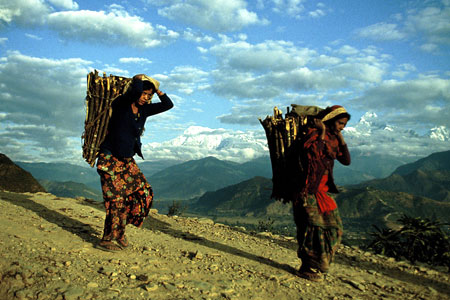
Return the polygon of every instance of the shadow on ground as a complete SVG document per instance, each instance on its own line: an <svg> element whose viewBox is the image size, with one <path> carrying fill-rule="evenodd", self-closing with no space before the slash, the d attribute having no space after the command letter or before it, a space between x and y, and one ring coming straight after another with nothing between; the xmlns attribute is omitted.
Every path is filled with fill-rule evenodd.
<svg viewBox="0 0 450 300"><path fill-rule="evenodd" d="M296 269L286 264L281 264L277 262L267 258L261 256L255 255L228 245L206 239L204 238L181 230L175 229L169 224L165 222L156 219L150 216L147 219L144 224L144 228L154 231L156 230L164 233L176 238L180 238L218 251L224 252L241 257L265 264L272 267L294 274L296 273Z"/></svg>
<svg viewBox="0 0 450 300"><path fill-rule="evenodd" d="M14 194L14 199L6 193L0 192L0 199L7 201L14 205L19 206L31 211L35 212L37 215L46 220L69 232L78 236L86 242L93 244L98 242L100 240L98 238L99 232L88 224L79 221L71 218L65 215L54 210L49 209L45 206L35 202L29 196L21 194Z"/></svg>
<svg viewBox="0 0 450 300"><path fill-rule="evenodd" d="M29 196L15 193L14 197L9 196L8 193L0 192L0 198L13 204L34 212L41 217L49 222L54 224L67 231L78 236L86 242L93 244L98 242L100 233L90 225L71 218L54 210L49 209L43 205L35 202ZM176 238L179 238L220 251L252 260L295 275L296 270L292 267L286 264L282 264L267 258L249 253L247 252L216 241L212 241L185 231L173 228L170 224L149 216L143 225L145 229L153 231L159 231ZM426 288L430 287L446 295L450 295L450 287L446 284L442 282L424 277L419 274L410 274L397 268L374 262L360 260L359 258L341 253L336 256L335 268L341 265L345 265L365 270L375 270L380 273L391 278L420 285ZM268 239L272 242L289 249L296 250L297 248L295 241L287 241L271 237L255 235L262 239ZM90 203L87 201L80 203L103 211L101 204L97 203ZM243 233L250 234L244 231L239 231Z"/></svg>

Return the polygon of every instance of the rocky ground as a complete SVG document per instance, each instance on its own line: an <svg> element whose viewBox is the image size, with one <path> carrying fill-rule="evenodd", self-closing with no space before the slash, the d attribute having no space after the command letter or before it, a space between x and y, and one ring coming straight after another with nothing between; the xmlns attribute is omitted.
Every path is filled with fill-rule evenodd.
<svg viewBox="0 0 450 300"><path fill-rule="evenodd" d="M0 192L0 299L217 299L450 299L450 277L446 270L423 265L411 265L406 262L399 262L355 248L342 246L329 274L323 282L318 283L310 282L295 275L295 270L301 265L296 256L296 243L293 238L274 235L268 233L254 234L243 229L226 226L208 219L196 218L170 217L152 211L143 228L127 227L127 234L131 244L129 248L119 253L105 252L94 247L101 236L104 217L103 207L85 199L60 198L48 193L24 193Z"/></svg>

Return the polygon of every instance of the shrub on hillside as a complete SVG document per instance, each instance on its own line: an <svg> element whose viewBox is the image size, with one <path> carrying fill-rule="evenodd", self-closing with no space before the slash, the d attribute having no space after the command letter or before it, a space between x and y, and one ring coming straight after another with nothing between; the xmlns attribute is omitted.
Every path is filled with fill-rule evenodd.
<svg viewBox="0 0 450 300"><path fill-rule="evenodd" d="M447 233L442 228L448 224L421 218L420 217L414 218L405 215L398 220L402 227L397 230L383 228L383 230L375 226L376 232L371 233L372 238L367 248L374 250L376 254L381 254L399 259L403 257L414 263L417 261L429 263L435 265L441 265L450 268L450 244Z"/></svg>
<svg viewBox="0 0 450 300"><path fill-rule="evenodd" d="M257 230L260 232L273 232L273 228L274 220L269 217L267 220L260 220L258 223Z"/></svg>
<svg viewBox="0 0 450 300"><path fill-rule="evenodd" d="M186 208L186 207L181 205L181 202L177 201L173 201L173 203L168 207L168 211L167 215L169 216L173 216L176 215L181 216L184 211Z"/></svg>

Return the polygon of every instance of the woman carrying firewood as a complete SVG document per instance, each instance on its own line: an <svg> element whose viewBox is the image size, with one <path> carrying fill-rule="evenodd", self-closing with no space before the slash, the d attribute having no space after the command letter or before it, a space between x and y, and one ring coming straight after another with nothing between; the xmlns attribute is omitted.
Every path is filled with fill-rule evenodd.
<svg viewBox="0 0 450 300"><path fill-rule="evenodd" d="M343 229L342 223L336 203L329 193L338 193L333 177L333 168L335 158L344 165L350 165L350 156L342 131L350 118L350 114L341 106L336 105L323 110L314 121L314 127L310 128L306 136L299 141L297 150L304 170L304 175L295 194L293 204L294 219L297 227L298 255L302 262L298 275L302 277L314 281L323 281L323 274L327 272L332 261L336 250L341 240Z"/></svg>
<svg viewBox="0 0 450 300"><path fill-rule="evenodd" d="M169 110L173 107L173 103L167 95L159 90L159 82L143 74L133 76L130 86L125 93L113 101L111 118L109 122L107 134L103 143L101 144L97 164L97 171L100 175L106 213L103 236L97 247L107 251L119 251L128 246L128 241L124 231L127 224L132 224L138 227L142 226L144 219L148 214L152 203L153 192L151 187L137 165L133 157L137 153L142 159L140 136L142 135L147 117ZM160 102L152 104L151 100L154 93L158 95Z"/></svg>

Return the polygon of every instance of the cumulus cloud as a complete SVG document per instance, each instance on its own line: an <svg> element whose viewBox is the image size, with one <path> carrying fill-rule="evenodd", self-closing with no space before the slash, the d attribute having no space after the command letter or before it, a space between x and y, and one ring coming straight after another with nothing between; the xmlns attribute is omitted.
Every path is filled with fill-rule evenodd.
<svg viewBox="0 0 450 300"><path fill-rule="evenodd" d="M422 44L420 47L421 50L425 52L434 53L439 49L439 46L437 44L429 43L425 43L427 44Z"/></svg>
<svg viewBox="0 0 450 300"><path fill-rule="evenodd" d="M364 38L368 38L380 41L385 41L400 40L406 38L406 33L398 29L398 25L394 24L381 22L381 23L374 24L364 28L357 30L357 36Z"/></svg>
<svg viewBox="0 0 450 300"><path fill-rule="evenodd" d="M263 131L239 131L227 130L222 128L214 129L198 126L190 126L179 136L171 140L161 143L149 143L143 146L143 150L144 156L151 157L151 160L168 159L180 160L184 161L203 158L209 156L213 156L223 160L228 160L238 162L244 162L268 154L266 138Z"/></svg>
<svg viewBox="0 0 450 300"><path fill-rule="evenodd" d="M235 42L225 38L221 43L213 46L210 50L219 60L219 64L231 67L232 69L248 71L265 71L272 70L276 71L285 70L289 70L299 66L304 66L316 52L306 48L297 48L292 42L280 41L266 41L262 43L252 44L242 40Z"/></svg>
<svg viewBox="0 0 450 300"><path fill-rule="evenodd" d="M272 0L273 7L273 11L295 17L298 17L300 13L304 10L304 7L302 3L305 2L302 0Z"/></svg>
<svg viewBox="0 0 450 300"><path fill-rule="evenodd" d="M70 10L77 10L78 8L79 7L77 2L70 0L48 0L51 4L59 8Z"/></svg>
<svg viewBox="0 0 450 300"><path fill-rule="evenodd" d="M127 45L139 48L149 48L159 46L167 43L177 38L179 34L160 25L155 27L138 16L129 15L121 6L113 5L108 12L104 11L91 11L87 10L73 11L64 11L51 13L48 17L48 25L60 35L66 38L76 38L85 41L100 43L106 43L114 45Z"/></svg>
<svg viewBox="0 0 450 300"><path fill-rule="evenodd" d="M2 23L7 24L16 23L21 26L25 26L30 27L36 25L41 25L45 23L46 17L51 11L50 7L42 0L17 0L13 1L0 1L0 27L1 29Z"/></svg>
<svg viewBox="0 0 450 300"><path fill-rule="evenodd" d="M397 14L392 17L397 23L380 22L355 31L356 35L363 38L368 38L379 41L408 40L413 40L419 47L422 51L433 53L437 53L437 49L442 45L446 45L450 44L450 2L446 0L441 1L425 2L417 8L411 9L403 14Z"/></svg>
<svg viewBox="0 0 450 300"><path fill-rule="evenodd" d="M330 54L320 54L315 50L297 46L289 42L281 41L266 41L262 43L253 44L240 40L235 42L227 38L223 38L221 43L213 46L208 51L217 57L217 68L211 72L214 81L211 89L218 95L233 99L259 99L263 102L278 96L280 97L287 92L320 92L351 88L359 90L374 83L380 82L388 67L385 56L375 54L373 50L368 54L350 46L344 46L337 50L329 50Z"/></svg>
<svg viewBox="0 0 450 300"><path fill-rule="evenodd" d="M247 3L243 0L219 0L215 1L205 0L190 0L184 1L178 0L174 0L169 2L153 1L148 2L157 5L164 5L162 8L158 9L158 13L163 16L172 20L184 22L190 26L194 26L216 32L227 32L239 30L249 25L268 24L267 20L259 18L257 14L247 9Z"/></svg>
<svg viewBox="0 0 450 300"><path fill-rule="evenodd" d="M409 12L406 18L405 24L408 30L410 30L415 33L417 32L425 35L427 40L431 43L446 44L450 44L450 1L443 1L439 3L435 3L432 5L419 10Z"/></svg>
<svg viewBox="0 0 450 300"><path fill-rule="evenodd" d="M209 156L241 163L268 154L267 140L263 129L241 132L221 128L215 129L198 126L189 126L183 133L171 140L160 143L148 143L143 146L145 156L151 160L171 159L184 161L203 158ZM421 135L410 129L406 130L386 123L376 113L368 112L352 127L347 127L343 132L351 151L357 151L363 155L388 154L414 158L423 157L435 152L448 150L450 137L449 130L445 127L435 128L425 134Z"/></svg>
<svg viewBox="0 0 450 300"><path fill-rule="evenodd" d="M185 40L194 42L199 43L205 42L208 43L214 42L215 40L214 38L201 32L196 31L190 28L186 28L183 33L182 35Z"/></svg>
<svg viewBox="0 0 450 300"><path fill-rule="evenodd" d="M393 71L392 74L393 76L397 77L402 78L413 72L417 70L415 66L411 64L402 64L398 66L397 65L397 70Z"/></svg>
<svg viewBox="0 0 450 300"><path fill-rule="evenodd" d="M82 131L85 113L84 108L84 101L86 88L85 83L85 77L89 70L88 66L91 62L76 58L64 59L50 59L27 56L17 52L8 52L6 56L0 58L0 94L2 121L3 126L0 132L0 143L2 147L2 152L10 154L14 160L19 152L29 153L31 158L36 153L58 156L60 159L71 158L67 146L72 144L74 140L78 142L78 150ZM14 152L18 147L22 147L20 151Z"/></svg>
<svg viewBox="0 0 450 300"><path fill-rule="evenodd" d="M405 81L387 80L376 86L367 90L362 96L352 101L352 105L361 109L371 110L383 113L383 117L388 120L393 124L416 129L425 129L431 126L442 125L450 128L450 80L434 77L424 77Z"/></svg>
<svg viewBox="0 0 450 300"><path fill-rule="evenodd" d="M314 11L311 11L307 14L313 18L317 18L322 17L326 15L325 11L322 10L322 9L318 9Z"/></svg>
<svg viewBox="0 0 450 300"><path fill-rule="evenodd" d="M208 88L208 72L202 70L196 67L187 65L185 66L178 66L173 69L170 73L166 74L155 74L154 76L157 80L161 81L161 84L164 85L164 89L181 92L189 95L196 91Z"/></svg>
<svg viewBox="0 0 450 300"><path fill-rule="evenodd" d="M48 2L52 5L65 10L57 11L49 6L50 5L42 0L17 0L15 1L2 1L0 4L0 24L16 24L20 26L31 27L31 26L46 25L61 36L70 40L77 39L83 41L113 45L125 45L140 48L149 48L167 44L179 37L180 34L161 25L154 26L150 23L146 22L139 16L131 15L120 6L114 4L109 7L107 11L78 10L78 4L70 0L53 0Z"/></svg>
<svg viewBox="0 0 450 300"><path fill-rule="evenodd" d="M449 132L445 127L437 128L429 131L424 134L419 134L413 130L395 126L387 123L374 112L366 112L355 126L345 128L343 133L351 151L356 150L364 155L381 154L389 154L404 157L424 157L429 155L434 152L445 151L449 149ZM441 131L436 135L436 130Z"/></svg>

